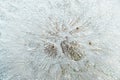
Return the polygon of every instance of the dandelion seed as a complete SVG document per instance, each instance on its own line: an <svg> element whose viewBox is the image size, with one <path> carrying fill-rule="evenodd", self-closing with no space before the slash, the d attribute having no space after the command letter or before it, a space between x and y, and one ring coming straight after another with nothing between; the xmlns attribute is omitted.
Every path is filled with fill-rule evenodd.
<svg viewBox="0 0 120 80"><path fill-rule="evenodd" d="M44 52L49 56L55 57L57 54L57 48L54 44L48 43L46 47L45 45Z"/></svg>
<svg viewBox="0 0 120 80"><path fill-rule="evenodd" d="M91 41L90 43L89 41L89 45L92 45Z"/></svg>
<svg viewBox="0 0 120 80"><path fill-rule="evenodd" d="M72 34L70 35L77 33L81 32L80 31L80 29L81 28L77 27L68 33Z"/></svg>

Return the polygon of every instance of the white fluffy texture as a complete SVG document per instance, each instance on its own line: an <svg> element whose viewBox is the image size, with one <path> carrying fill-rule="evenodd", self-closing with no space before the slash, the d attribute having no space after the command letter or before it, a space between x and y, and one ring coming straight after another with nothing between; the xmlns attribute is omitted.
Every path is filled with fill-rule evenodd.
<svg viewBox="0 0 120 80"><path fill-rule="evenodd" d="M120 80L120 24L120 0L0 0L0 80ZM75 26L82 26L81 32L75 35L71 35L66 32L64 33L60 32L60 34L63 38L56 37L57 42L51 41L56 45L58 49L58 56L54 58L47 56L43 51L44 47L44 43L42 40L46 41L50 40L49 36L42 36L47 35L47 31L52 30L54 31L54 26L50 25L52 22L57 21L58 25L60 26L63 24L71 30L73 27L68 25L69 20L76 20L79 16L80 20ZM64 36L68 36L72 40L79 40L79 43L85 48L81 48L85 51L85 57L78 61L74 61L68 58L63 54L62 55L61 49L59 45L62 40L63 40ZM83 25L84 21L88 21L89 25ZM88 45L90 40L92 42L92 46ZM51 18L51 20L48 19Z"/></svg>

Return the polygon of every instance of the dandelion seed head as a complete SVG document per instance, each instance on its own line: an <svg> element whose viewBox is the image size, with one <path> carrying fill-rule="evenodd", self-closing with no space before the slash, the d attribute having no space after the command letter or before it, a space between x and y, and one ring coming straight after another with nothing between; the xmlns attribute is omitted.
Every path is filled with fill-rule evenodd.
<svg viewBox="0 0 120 80"><path fill-rule="evenodd" d="M97 79L106 80L120 80L119 73L120 72L119 63L120 63L119 56L120 51L118 46L120 42L118 32L119 34L119 19L117 20L119 13L117 16L118 9L114 10L116 6L115 3L112 7L112 1L106 0L76 0L28 0L10 0L12 1L6 0L1 0L0 5L1 3L1 8L0 14L2 18L0 20L0 48L1 46L0 53L0 80L99 80ZM16 11L10 10L16 8Z"/></svg>

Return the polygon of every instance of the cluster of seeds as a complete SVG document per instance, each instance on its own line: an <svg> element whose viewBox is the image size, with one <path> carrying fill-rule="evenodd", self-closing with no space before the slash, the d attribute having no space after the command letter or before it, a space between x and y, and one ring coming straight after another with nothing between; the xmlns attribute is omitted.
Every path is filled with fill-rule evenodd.
<svg viewBox="0 0 120 80"><path fill-rule="evenodd" d="M65 40L66 41L62 41L61 44L62 51L65 55L71 59L76 61L80 60L83 56L83 54L80 50L79 48L81 47L76 43L78 42L71 41L73 42L69 42Z"/></svg>
<svg viewBox="0 0 120 80"><path fill-rule="evenodd" d="M74 39L73 33L74 34L79 33L81 29L80 28L80 27L74 25L78 23L79 19L78 17L76 20L71 20L67 22L69 23L65 23L59 24L59 22L55 19L49 18L50 22L49 22L51 26L52 31L50 30L51 31L47 31L47 39L51 42L49 43L46 45L45 44L44 50L45 54L46 54L50 57L56 57L58 53L59 50L63 50L61 52L68 58L75 61L78 61L83 58L84 54L84 53L81 49L79 42L78 42L74 40L70 41L69 38L69 36L73 36ZM56 42L58 40L60 40L59 44L57 44L59 46L60 46L61 49L57 49L59 48L56 46ZM71 29L69 28L68 27L68 26L72 27Z"/></svg>

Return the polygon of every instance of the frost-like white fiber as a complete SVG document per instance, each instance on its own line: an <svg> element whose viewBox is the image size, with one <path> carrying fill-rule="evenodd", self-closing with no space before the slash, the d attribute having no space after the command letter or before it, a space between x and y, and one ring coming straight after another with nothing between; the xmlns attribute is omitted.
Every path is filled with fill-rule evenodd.
<svg viewBox="0 0 120 80"><path fill-rule="evenodd" d="M120 10L120 0L0 0L0 80L120 80Z"/></svg>

